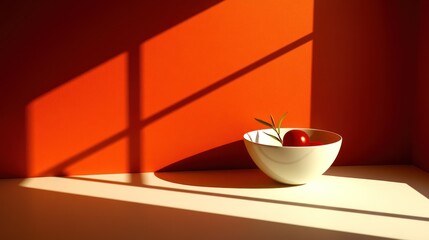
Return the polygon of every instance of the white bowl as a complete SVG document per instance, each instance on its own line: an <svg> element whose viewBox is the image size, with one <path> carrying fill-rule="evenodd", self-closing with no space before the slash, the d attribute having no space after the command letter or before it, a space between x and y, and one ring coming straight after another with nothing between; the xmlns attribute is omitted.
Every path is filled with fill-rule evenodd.
<svg viewBox="0 0 429 240"><path fill-rule="evenodd" d="M342 141L342 137L335 133L323 130L307 128L293 128L301 130L305 132L309 135L311 141L321 142L323 145L309 146L283 146L277 141L266 134L264 132L276 135L273 129L264 129L252 131L244 134L244 140L247 151L255 163L266 175L279 182L287 184L296 185L304 184L321 175L330 167L338 155ZM281 128L281 137L292 128Z"/></svg>

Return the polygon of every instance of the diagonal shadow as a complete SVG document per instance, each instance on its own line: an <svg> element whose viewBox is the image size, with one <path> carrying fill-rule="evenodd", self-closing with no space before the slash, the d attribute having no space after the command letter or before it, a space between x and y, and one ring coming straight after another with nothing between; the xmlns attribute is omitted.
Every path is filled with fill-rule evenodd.
<svg viewBox="0 0 429 240"><path fill-rule="evenodd" d="M344 166L340 168L329 168L324 175L337 176L341 177L354 178L385 181L393 182L404 183L410 186L425 197L429 199L429 187L427 183L429 183L429 176L422 170L415 166L411 165L361 165L352 167Z"/></svg>
<svg viewBox="0 0 429 240"><path fill-rule="evenodd" d="M246 196L226 193L219 193L188 189L170 187L151 185L146 184L141 181L139 183L135 182L131 184L132 186L162 190L193 194L199 194L216 197L229 198L251 201L256 201L269 203L302 207L335 211L363 214L386 217L423 221L429 221L429 217L409 215L398 213L383 212L379 211L361 209L357 209L346 207L341 207L318 204L310 203L306 203L284 200L280 200ZM259 181L254 187L249 187L253 185L247 185L246 188L259 188L263 189L272 188L292 188L297 186L280 184L269 179L265 181ZM106 180L94 179L85 178L85 177L74 176L72 177L67 177L67 179L83 180L86 181L110 184L115 184L119 185L130 186L130 183L125 183ZM176 182L168 177L169 173L157 173L156 176L161 179L172 182ZM141 174L131 174L131 178L141 178ZM169 176L173 178L178 177L173 175Z"/></svg>
<svg viewBox="0 0 429 240"><path fill-rule="evenodd" d="M65 168L102 149L126 136L131 137L132 142L130 145L130 153L137 154L131 156L129 170L133 172L139 171L142 161L139 151L141 146L142 141L139 135L141 129L171 113L209 94L249 73L256 69L261 67L291 51L313 40L313 34L310 33L294 41L248 65L225 77L177 102L146 118L137 122L137 118L140 114L140 107L139 102L140 94L139 90L140 86L138 82L139 76L134 73L130 77L132 78L129 96L130 105L129 108L130 111L136 111L130 116L129 123L129 128L116 134L69 158L41 173L41 175L66 175L64 171ZM133 68L137 68L141 57L137 55L136 49L129 52L130 62L138 62L129 64L130 72L134 72Z"/></svg>
<svg viewBox="0 0 429 240"><path fill-rule="evenodd" d="M175 208L175 199L169 199L172 206L165 204L151 204L143 199L136 198L137 202L131 201L125 201L79 194L73 194L68 191L50 191L46 189L16 187L19 180L4 181L0 185L0 191L9 193L2 196L0 208L2 215L0 222L0 230L2 234L2 239L34 239L57 240L59 235L62 239L78 239L82 240L97 239L107 240L112 239L226 239L292 239L312 239L314 235L321 239L390 239L382 237L367 235L368 233L356 233L343 230L331 230L318 226L303 226L281 221L274 222L267 219L252 218L247 214L242 216L235 214L218 214L214 211L200 211L190 208ZM131 192L136 190L131 188ZM165 230L168 225L168 231Z"/></svg>
<svg viewBox="0 0 429 240"><path fill-rule="evenodd" d="M37 2L29 0L17 1L2 1L0 5L2 10L0 25L0 51L3 55L0 59L3 79L0 83L0 133L0 156L2 163L0 167L0 178L27 177L32 174L29 167L28 130L28 104L43 95L52 91L75 78L114 57L137 47L141 43L222 2L222 0L183 0L178 5L176 0L150 1L134 1L126 4L116 1L105 1L101 4L95 1L90 1L83 4L71 0L47 2ZM130 84L137 78L130 75ZM131 137L135 141L134 145L138 145L137 138ZM131 146L130 153L136 153ZM132 110L137 109L131 102Z"/></svg>
<svg viewBox="0 0 429 240"><path fill-rule="evenodd" d="M141 87L142 83L141 78L141 54L140 49L137 45L134 48L129 50L128 59L129 57L128 66L128 74L129 78L128 87L128 129L126 133L129 137L128 150L129 155L128 158L128 172L138 172L141 168L141 153L140 149L142 145L142 139L140 133L140 129L139 125L141 113Z"/></svg>
<svg viewBox="0 0 429 240"><path fill-rule="evenodd" d="M189 104L222 87L260 67L301 46L313 39L313 35L314 34L310 33L291 43L271 53L260 59L225 77L208 86L177 102L154 114L141 121L141 127L146 126L175 111Z"/></svg>
<svg viewBox="0 0 429 240"><path fill-rule="evenodd" d="M161 168L156 171L159 172L189 171L217 170L234 169L253 169L258 168L254 162L250 157L246 149L244 142L240 139L214 148L203 151L191 156L177 161Z"/></svg>

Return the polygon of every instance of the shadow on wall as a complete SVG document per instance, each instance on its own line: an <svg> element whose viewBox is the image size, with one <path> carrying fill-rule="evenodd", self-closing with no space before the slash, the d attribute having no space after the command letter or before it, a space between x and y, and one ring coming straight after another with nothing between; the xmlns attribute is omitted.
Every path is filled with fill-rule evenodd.
<svg viewBox="0 0 429 240"><path fill-rule="evenodd" d="M315 0L313 60L311 125L315 128L329 129L342 135L344 139L342 148L335 164L339 165L411 163L412 129L415 120L414 111L414 103L416 63L418 20L418 10L417 1L347 1L335 0L321 1Z"/></svg>
<svg viewBox="0 0 429 240"><path fill-rule="evenodd" d="M27 152L26 106L34 99L65 83L69 80L123 52L130 52L129 57L130 66L128 70L129 80L128 86L129 104L129 119L130 131L137 131L134 120L139 117L139 96L137 91L139 78L138 57L135 53L141 42L206 9L220 2L219 0L201 1L190 0L182 1L180 5L173 1L168 0L163 2L149 1L142 1L125 4L114 1L106 1L101 4L97 2L87 2L83 4L73 1L43 3L30 1L10 2L3 2L1 6L2 12L0 45L2 73L2 80L0 84L0 141L1 145L0 154L1 164L0 177L20 177L28 175ZM138 132L130 137L130 155L129 172L138 171L140 167L138 152Z"/></svg>
<svg viewBox="0 0 429 240"><path fill-rule="evenodd" d="M416 89L416 104L418 118L417 122L414 126L414 131L419 134L414 135L414 163L429 172L429 151L427 151L427 136L429 136L429 127L427 123L429 122L429 67L429 15L429 1L420 1L420 21L419 44L418 83Z"/></svg>
<svg viewBox="0 0 429 240"><path fill-rule="evenodd" d="M256 166L251 159L248 154L242 139L234 142L212 149L206 151L182 160L178 161L159 170L159 172L179 171L208 170L231 169L256 168Z"/></svg>

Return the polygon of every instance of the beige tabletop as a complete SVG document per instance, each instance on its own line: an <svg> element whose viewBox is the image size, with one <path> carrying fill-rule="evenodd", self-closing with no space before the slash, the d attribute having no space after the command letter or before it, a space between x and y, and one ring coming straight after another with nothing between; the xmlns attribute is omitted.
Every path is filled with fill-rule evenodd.
<svg viewBox="0 0 429 240"><path fill-rule="evenodd" d="M429 239L429 174L411 165L394 165L390 166L332 166L324 175L305 185L289 186L272 181L257 169L237 170L94 175L0 180L0 239Z"/></svg>

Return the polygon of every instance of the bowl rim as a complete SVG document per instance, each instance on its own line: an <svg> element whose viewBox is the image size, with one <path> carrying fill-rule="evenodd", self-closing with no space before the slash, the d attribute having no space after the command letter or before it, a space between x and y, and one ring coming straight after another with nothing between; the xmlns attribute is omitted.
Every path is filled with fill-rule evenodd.
<svg viewBox="0 0 429 240"><path fill-rule="evenodd" d="M324 132L329 133L335 135L340 138L338 140L330 143L318 145L306 146L279 146L266 144L258 143L246 139L246 135L252 132L267 130L272 130L272 128L257 129L255 130L249 131L243 134L243 137L244 141L254 144L267 147L278 148L285 148L290 149L297 148L301 149L304 148L308 148L326 146L328 145L335 144L342 141L342 139L343 139L341 135L335 132L327 130L315 128L295 127L289 127L287 128L279 128L282 129L286 129L295 130L293 129L302 130L308 130Z"/></svg>

